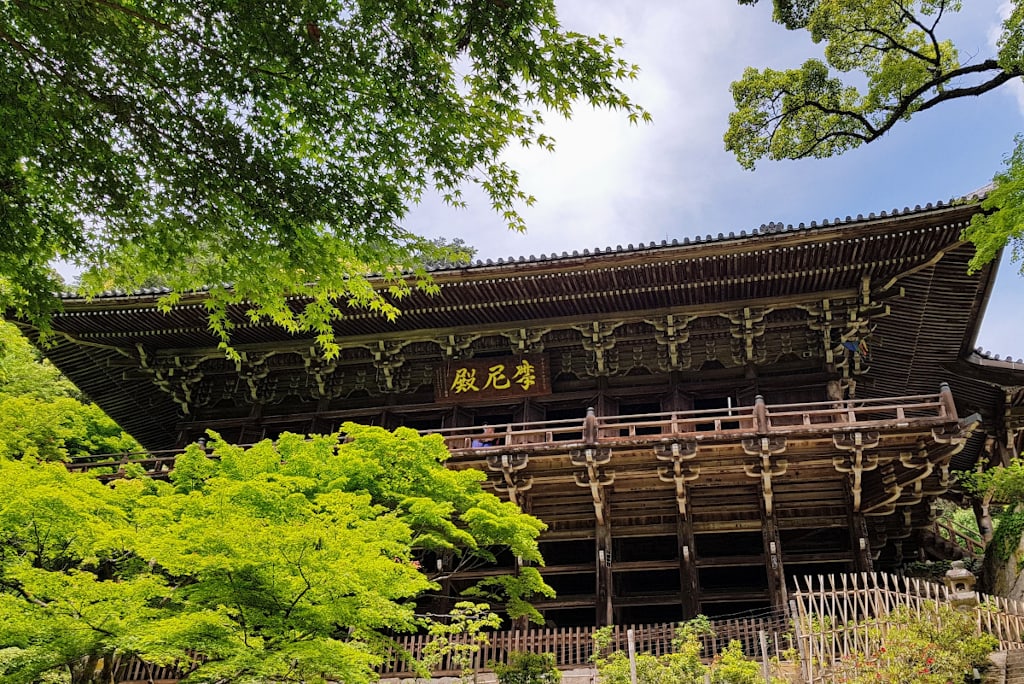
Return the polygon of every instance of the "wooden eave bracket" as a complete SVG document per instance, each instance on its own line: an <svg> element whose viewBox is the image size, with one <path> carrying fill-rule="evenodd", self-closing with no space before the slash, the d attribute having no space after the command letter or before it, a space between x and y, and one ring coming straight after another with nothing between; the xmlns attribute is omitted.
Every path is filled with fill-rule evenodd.
<svg viewBox="0 0 1024 684"><path fill-rule="evenodd" d="M843 343L855 339L859 340L871 334L875 326L873 320L890 315L891 311L888 304L876 300L871 285L870 276L862 276L860 289L855 298L845 298L837 301L827 298L821 300L820 304L800 306L808 312L808 328L821 332L824 357L827 364L834 365L843 372L844 377L865 374L871 369L863 364L859 355L845 350ZM843 359L838 359L836 355L842 355ZM833 332L839 336L833 338Z"/></svg>
<svg viewBox="0 0 1024 684"><path fill-rule="evenodd" d="M537 353L543 352L544 347L543 338L551 330L548 328L520 328L508 331L503 331L501 334L509 340L512 354Z"/></svg>
<svg viewBox="0 0 1024 684"><path fill-rule="evenodd" d="M785 474L789 465L786 459L777 458L777 454L785 452L787 445L785 438L778 436L754 438L741 440L745 454L758 457L758 461L752 464L743 464L744 471L748 477L760 479L762 487L766 515L771 516L773 512L773 501L772 478Z"/></svg>
<svg viewBox="0 0 1024 684"><path fill-rule="evenodd" d="M305 368L306 374L313 377L316 383L318 393L320 398L328 397L329 391L327 379L336 372L338 367L338 356L328 360L315 347L311 347L306 351L300 354Z"/></svg>
<svg viewBox="0 0 1024 684"><path fill-rule="evenodd" d="M675 493L679 514L685 519L688 495L686 483L696 480L700 473L700 467L696 465L690 465L688 462L695 458L698 446L696 440L690 440L683 442L674 442L669 445L661 445L655 448L655 455L658 460L671 462L671 466L657 469L660 481L675 483Z"/></svg>
<svg viewBox="0 0 1024 684"><path fill-rule="evenodd" d="M204 373L198 367L214 356L202 355L184 358L180 355L151 357L142 345L136 345L140 370L150 375L151 381L160 389L169 395L174 402L180 406L184 415L189 415L193 401L193 390L204 377ZM250 383L251 393L256 391Z"/></svg>
<svg viewBox="0 0 1024 684"><path fill-rule="evenodd" d="M611 450L588 447L582 450L570 452L570 460L574 466L583 467L583 471L574 474L575 483L581 487L590 489L596 518L599 525L603 526L607 523L604 514L605 504L605 495L604 488L612 484L615 478L614 472L606 471L603 467L611 461Z"/></svg>
<svg viewBox="0 0 1024 684"><path fill-rule="evenodd" d="M623 322L603 322L595 321L587 325L573 326L581 335L581 346L587 351L594 354L594 374L599 376L608 375L616 370L611 365L608 352L614 349L616 342L614 335L615 330L623 324Z"/></svg>
<svg viewBox="0 0 1024 684"><path fill-rule="evenodd" d="M961 433L954 435L939 428L932 430L934 439L937 430L940 438L934 441L945 446L929 452L926 444L922 439L915 452L901 452L895 460L882 467L882 485L885 493L880 499L865 508L864 514L871 516L891 515L898 507L908 507L918 504L927 496L933 496L945 492L949 482L949 460L966 445L966 435ZM937 470L937 482L929 487L928 483L929 478L934 479ZM902 470L897 473L897 464Z"/></svg>
<svg viewBox="0 0 1024 684"><path fill-rule="evenodd" d="M690 333L688 329L689 323L696 319L696 315L680 316L670 314L661 319L650 319L644 321L654 328L654 338L657 345L665 350L667 361L659 358L659 364L662 371L686 370L692 367L692 358L689 348Z"/></svg>
<svg viewBox="0 0 1024 684"><path fill-rule="evenodd" d="M737 364L750 363L762 363L766 357L766 352L763 348L757 349L755 344L763 338L767 328L766 316L775 309L771 308L757 308L745 307L741 311L729 314L720 314L730 321L732 327L730 331L732 337L740 343L740 350L733 352L733 359Z"/></svg>
<svg viewBox="0 0 1024 684"><path fill-rule="evenodd" d="M447 359L460 359L466 356L465 352L469 349L473 342L482 336L478 334L464 335L454 334L450 334L440 338L433 340L439 347Z"/></svg>
<svg viewBox="0 0 1024 684"><path fill-rule="evenodd" d="M863 473L874 470L879 466L880 460L878 454L865 454L865 450L877 448L880 443L880 437L878 432L871 432L865 433L858 431L851 433L838 433L833 436L834 447L838 450L845 451L849 453L833 457L833 466L838 472L849 474L854 512L861 512Z"/></svg>
<svg viewBox="0 0 1024 684"><path fill-rule="evenodd" d="M903 488L897 480L894 463L887 463L880 468L883 495L878 500L864 506L862 512L865 516L876 517L884 517L896 512L896 502L902 494Z"/></svg>
<svg viewBox="0 0 1024 684"><path fill-rule="evenodd" d="M533 478L529 476L525 477L520 473L527 467L529 458L526 453L501 453L487 455L487 464L489 470L500 472L502 476L500 480L493 483L495 490L507 494L511 502L520 506L519 493L527 491L533 487Z"/></svg>
<svg viewBox="0 0 1024 684"><path fill-rule="evenodd" d="M396 386L395 381L397 372L406 362L406 357L400 353L409 342L379 340L374 344L362 346L371 352L374 367L378 370L378 385L383 392L403 391L406 387Z"/></svg>

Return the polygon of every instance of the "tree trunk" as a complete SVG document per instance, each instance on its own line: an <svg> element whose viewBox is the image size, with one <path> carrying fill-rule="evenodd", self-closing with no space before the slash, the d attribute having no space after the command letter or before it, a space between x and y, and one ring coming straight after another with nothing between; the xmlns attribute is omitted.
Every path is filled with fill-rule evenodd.
<svg viewBox="0 0 1024 684"><path fill-rule="evenodd" d="M92 653L69 666L71 684L90 684L93 680L100 657L99 653Z"/></svg>
<svg viewBox="0 0 1024 684"><path fill-rule="evenodd" d="M103 658L103 667L100 676L100 682L103 684L115 684L115 675L119 659L113 652L107 652Z"/></svg>
<svg viewBox="0 0 1024 684"><path fill-rule="evenodd" d="M980 499L973 497L971 499L972 508L975 515L979 530L983 541L986 545L991 542L993 533L993 521L990 512L990 507L991 495L989 494Z"/></svg>

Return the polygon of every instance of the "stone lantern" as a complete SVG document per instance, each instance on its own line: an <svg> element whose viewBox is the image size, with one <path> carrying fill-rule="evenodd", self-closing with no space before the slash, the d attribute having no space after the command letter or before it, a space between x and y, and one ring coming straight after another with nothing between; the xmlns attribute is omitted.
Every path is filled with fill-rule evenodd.
<svg viewBox="0 0 1024 684"><path fill-rule="evenodd" d="M958 610L966 611L977 606L979 602L974 587L976 580L975 576L965 568L963 561L958 560L952 562L951 567L945 574L943 580L947 588L951 605Z"/></svg>

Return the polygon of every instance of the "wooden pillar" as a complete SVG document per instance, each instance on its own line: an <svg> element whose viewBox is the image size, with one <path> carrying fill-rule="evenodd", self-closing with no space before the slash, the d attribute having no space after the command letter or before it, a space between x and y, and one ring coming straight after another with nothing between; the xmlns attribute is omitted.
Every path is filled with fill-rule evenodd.
<svg viewBox="0 0 1024 684"><path fill-rule="evenodd" d="M854 572L873 572L873 563L871 555L871 546L865 516L860 512L854 510L850 479L846 477L844 482L848 527L850 538L853 567Z"/></svg>
<svg viewBox="0 0 1024 684"><path fill-rule="evenodd" d="M613 589L612 564L614 560L612 553L612 537L610 523L610 510L606 496L602 504L604 510L603 522L596 525L595 543L596 581L595 620L597 626L605 626L613 624Z"/></svg>
<svg viewBox="0 0 1024 684"><path fill-rule="evenodd" d="M851 510L849 515L851 539L854 563L854 570L858 572L873 572L873 561L871 553L871 548L866 521L864 515Z"/></svg>
<svg viewBox="0 0 1024 684"><path fill-rule="evenodd" d="M769 514L764 505L765 498L762 491L762 525L764 549L765 566L768 582L769 598L773 608L787 607L788 603L788 594L785 582L785 577L782 556L782 548L778 530L777 521L773 513Z"/></svg>
<svg viewBox="0 0 1024 684"><path fill-rule="evenodd" d="M680 600L684 619L693 619L700 611L698 575L696 561L695 536L694 537L690 502L687 500L685 513L677 516L677 523L676 527L679 559L680 593Z"/></svg>

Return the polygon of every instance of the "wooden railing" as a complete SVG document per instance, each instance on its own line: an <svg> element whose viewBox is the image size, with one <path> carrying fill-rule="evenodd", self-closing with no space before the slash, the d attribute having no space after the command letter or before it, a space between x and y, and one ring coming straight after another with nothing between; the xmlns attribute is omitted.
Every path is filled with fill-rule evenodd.
<svg viewBox="0 0 1024 684"><path fill-rule="evenodd" d="M554 654L559 668L585 667L591 664L595 649L594 634L596 627L569 627L565 628L539 628L524 630L506 630L487 633L487 640L474 655L471 668L475 671L492 669L494 663L507 663L509 654L523 651ZM760 657L761 632L765 634L768 658L793 646L789 618L781 613L767 616L712 620L713 634L702 635L702 656L706 661L723 650L730 641L739 641L748 657ZM674 652L672 642L677 627L673 623L618 626L612 628L611 651L625 651L627 647L627 630L634 630L636 651L659 656ZM382 677L417 677L420 673L414 665L431 637L421 634L398 637L394 648L379 671ZM116 668L115 677L116 682L173 682L184 676L184 672L172 666L157 667L136 659L126 659ZM449 655L430 671L433 676L458 676L462 670Z"/></svg>
<svg viewBox="0 0 1024 684"><path fill-rule="evenodd" d="M975 559L982 559L985 554L985 543L976 532L961 527L952 522L948 523L941 520L935 520L933 530L936 535L954 544L964 551L965 556Z"/></svg>
<svg viewBox="0 0 1024 684"><path fill-rule="evenodd" d="M123 477L126 473L129 465L140 466L146 475L156 478L166 478L174 466L176 460L183 450L166 450L162 451L148 451L130 452L115 454L100 454L74 458L64 464L70 472L86 472L93 473L98 479L106 481Z"/></svg>
<svg viewBox="0 0 1024 684"><path fill-rule="evenodd" d="M957 420L956 411L948 385L943 384L939 393L888 398L773 405L769 407L759 395L752 406L596 417L591 410L584 419L566 419L437 429L428 432L442 435L449 449L456 453L490 448L563 447L573 443L613 445L634 442L654 442L688 438L711 439L734 439L740 435L790 434L817 431L839 431L855 427L859 429L898 429L918 425L933 425Z"/></svg>
<svg viewBox="0 0 1024 684"><path fill-rule="evenodd" d="M177 682L187 673L174 665L156 666L133 657L124 659L120 661L114 671L114 681L120 684L136 683L143 684L169 684Z"/></svg>
<svg viewBox="0 0 1024 684"><path fill-rule="evenodd" d="M487 641L473 657L472 670L492 669L494 663L507 663L509 654L518 651L554 654L556 665L561 668L584 667L591 664L595 649L593 636L597 627L571 627L497 631L488 634ZM769 616L712 620L712 634L701 635L702 657L707 660L723 650L730 641L739 641L747 657L760 658L760 635L764 632L769 658L793 646L788 617L782 613ZM633 629L636 651L660 656L674 652L672 642L676 632L676 623L646 625L617 625L612 628L611 651L625 651L627 647L627 631ZM417 676L414 665L430 638L427 634L399 637L396 649L381 669L382 676L399 677ZM449 656L431 671L434 676L459 675L459 668Z"/></svg>
<svg viewBox="0 0 1024 684"><path fill-rule="evenodd" d="M789 435L813 432L858 429L901 429L913 426L928 427L958 420L949 387L944 383L939 393L888 398L774 405L768 406L759 395L753 406L597 417L591 410L584 419L568 419L424 430L422 434L440 434L451 451L458 454L502 448L507 449L549 450L568 448L579 444L609 446L660 442L684 439L734 439L749 435ZM141 466L146 474L155 477L166 477L180 451L98 455L74 459L66 465L70 471L98 471L103 479L121 478L129 464Z"/></svg>

